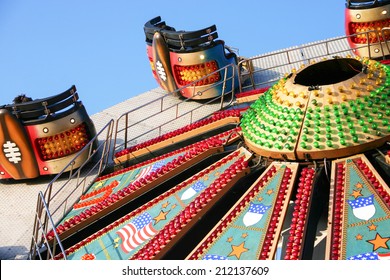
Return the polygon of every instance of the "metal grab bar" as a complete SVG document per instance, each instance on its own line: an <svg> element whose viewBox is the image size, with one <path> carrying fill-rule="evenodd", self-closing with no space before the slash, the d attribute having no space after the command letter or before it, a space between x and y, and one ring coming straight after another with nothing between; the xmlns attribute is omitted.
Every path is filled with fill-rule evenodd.
<svg viewBox="0 0 390 280"><path fill-rule="evenodd" d="M234 99L235 89L236 87L235 82L238 71L237 70L237 65L233 64L229 64L195 81L164 96L151 101L142 105L123 114L117 119L114 140L114 148L113 157L117 151L125 149L142 137L155 131L158 131L156 136L161 136L164 132L163 127L174 121L176 121L189 115L190 123L192 123L232 104ZM218 96L207 101L196 107L180 113L180 107L190 101L195 97L202 94L206 91L222 85L222 89L221 96ZM150 125L150 118L161 116L163 114L168 114L169 112L173 112L173 117L161 122L150 129L141 133L137 134L134 128L148 120ZM207 88L201 91L197 91L195 84L206 79L217 72L221 72L223 79L211 85ZM193 87L193 91L192 98L181 100L175 97L174 101L178 102L165 108L164 109L165 99L169 98L169 101L172 102L172 96L176 96L179 92L188 87ZM141 114L141 110L145 110L146 116L139 119L135 122L130 122L131 114ZM159 108L159 111L152 113L146 111L145 108L154 104L154 108ZM195 112L203 109L206 112L198 117L195 117ZM213 104L220 99L219 107L215 108L217 106L206 106ZM232 83L231 89L228 93L226 83ZM225 95L227 95L231 94L231 99L225 102ZM123 140L123 143L119 144L120 135ZM133 137L130 139L129 135Z"/></svg>

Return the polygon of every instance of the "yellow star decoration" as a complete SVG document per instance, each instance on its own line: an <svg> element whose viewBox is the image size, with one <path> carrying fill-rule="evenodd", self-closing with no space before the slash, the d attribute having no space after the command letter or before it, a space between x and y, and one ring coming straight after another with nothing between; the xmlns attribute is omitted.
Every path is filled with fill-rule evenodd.
<svg viewBox="0 0 390 280"><path fill-rule="evenodd" d="M269 195L273 194L274 190L273 192L273 189L270 189L265 193Z"/></svg>
<svg viewBox="0 0 390 280"><path fill-rule="evenodd" d="M390 164L390 156L389 155L385 155L385 160L387 164Z"/></svg>
<svg viewBox="0 0 390 280"><path fill-rule="evenodd" d="M215 177L219 177L220 173L221 172L216 171L218 172L215 172L215 176L214 174Z"/></svg>
<svg viewBox="0 0 390 280"><path fill-rule="evenodd" d="M371 225L367 226L369 229L369 231L375 231L377 229L377 225L376 225L372 223Z"/></svg>
<svg viewBox="0 0 390 280"><path fill-rule="evenodd" d="M360 234L359 233L356 237L355 235L356 240L362 240L363 238L364 237Z"/></svg>
<svg viewBox="0 0 390 280"><path fill-rule="evenodd" d="M390 240L390 237L384 237L384 238L379 235L379 233L377 233L375 239L369 240L366 241L372 244L373 244L374 248L373 249L374 251L380 248L389 249L389 246L385 243Z"/></svg>
<svg viewBox="0 0 390 280"><path fill-rule="evenodd" d="M250 249L243 247L245 246L245 242L242 242L241 244L237 246L233 245L231 245L232 249L232 252L227 256L234 256L238 259L240 259L242 253L246 252Z"/></svg>
<svg viewBox="0 0 390 280"><path fill-rule="evenodd" d="M228 243L231 243L233 241L233 237L229 237L227 240Z"/></svg>
<svg viewBox="0 0 390 280"><path fill-rule="evenodd" d="M260 203L263 199L263 197L260 197L257 199Z"/></svg>
<svg viewBox="0 0 390 280"><path fill-rule="evenodd" d="M114 244L115 242L114 248L115 248L119 247L119 243L120 239L119 237L115 239L114 240Z"/></svg>
<svg viewBox="0 0 390 280"><path fill-rule="evenodd" d="M174 204L171 206L171 210L172 209L176 208L177 204Z"/></svg>
<svg viewBox="0 0 390 280"><path fill-rule="evenodd" d="M170 204L169 201L167 201L163 204L162 205L163 208L169 207L167 206Z"/></svg>
<svg viewBox="0 0 390 280"><path fill-rule="evenodd" d="M202 178L206 181L210 178L208 177L210 176L206 175Z"/></svg>
<svg viewBox="0 0 390 280"><path fill-rule="evenodd" d="M74 218L74 216L72 216L70 217L63 222L69 222L70 219Z"/></svg>
<svg viewBox="0 0 390 280"><path fill-rule="evenodd" d="M96 189L100 188L103 184L102 180L101 182L99 182L95 187L94 185L94 189Z"/></svg>
<svg viewBox="0 0 390 280"><path fill-rule="evenodd" d="M245 238L249 235L247 233L243 233L241 237L244 238Z"/></svg>
<svg viewBox="0 0 390 280"><path fill-rule="evenodd" d="M363 188L363 184L359 182L360 183L358 183L354 186L359 189Z"/></svg>
<svg viewBox="0 0 390 280"><path fill-rule="evenodd" d="M362 190L353 190L353 193L350 195L353 196L355 199L363 195L361 193Z"/></svg>
<svg viewBox="0 0 390 280"><path fill-rule="evenodd" d="M153 219L155 220L155 224L159 223L158 222L162 220L166 220L166 216L168 215L169 211L165 212L162 209L159 214L154 218Z"/></svg>

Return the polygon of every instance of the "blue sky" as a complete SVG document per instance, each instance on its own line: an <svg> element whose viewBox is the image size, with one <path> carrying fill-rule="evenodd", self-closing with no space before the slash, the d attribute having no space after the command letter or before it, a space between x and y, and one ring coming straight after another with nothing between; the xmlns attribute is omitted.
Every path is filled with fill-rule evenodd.
<svg viewBox="0 0 390 280"><path fill-rule="evenodd" d="M205 0L187 1L145 1L115 0L111 1L91 0L50 0L0 0L0 105L12 103L13 98L20 94L25 94L33 98L42 98L62 92L74 84L89 114L93 114L132 97L153 89L158 86L152 75L146 53L145 39L143 29L144 23L154 17L159 16L177 30L196 30L215 24L220 39L224 40L227 45L238 49L240 56L249 57L285 48L344 35L344 13L345 5L343 0L328 0L318 1L306 0L288 1L284 0L276 1L247 0L233 1Z"/></svg>

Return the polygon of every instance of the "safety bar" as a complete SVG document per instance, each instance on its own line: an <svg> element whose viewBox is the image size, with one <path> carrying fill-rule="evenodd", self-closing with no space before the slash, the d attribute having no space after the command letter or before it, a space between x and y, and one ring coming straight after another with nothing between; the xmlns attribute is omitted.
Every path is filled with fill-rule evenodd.
<svg viewBox="0 0 390 280"><path fill-rule="evenodd" d="M3 106L11 112L18 118L22 120L27 120L38 119L42 116L51 114L59 112L72 105L78 103L82 103L76 100L80 99L77 93L75 85L72 85L69 89L59 94L45 98L38 99L26 102L20 103L16 103Z"/></svg>
<svg viewBox="0 0 390 280"><path fill-rule="evenodd" d="M388 0L377 1L379 0L356 1L346 0L345 6L349 9L365 9L378 7L386 5L390 3L390 1Z"/></svg>
<svg viewBox="0 0 390 280"><path fill-rule="evenodd" d="M144 31L147 43L151 44L152 43L155 32L160 32L165 39L169 47L197 47L202 44L212 41L218 37L216 30L216 24L199 30L193 31L176 31L173 27L166 25L165 21L161 21L161 17L159 16L145 23L144 27Z"/></svg>

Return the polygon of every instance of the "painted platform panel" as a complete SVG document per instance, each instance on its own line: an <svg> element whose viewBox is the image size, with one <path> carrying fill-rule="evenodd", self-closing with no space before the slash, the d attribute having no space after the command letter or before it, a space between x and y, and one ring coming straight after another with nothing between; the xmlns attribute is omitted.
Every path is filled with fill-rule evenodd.
<svg viewBox="0 0 390 280"><path fill-rule="evenodd" d="M281 230L297 173L298 163L287 164L274 162L267 169L255 182L216 226L193 251L186 259L215 260L244 260L273 259L275 254Z"/></svg>
<svg viewBox="0 0 390 280"><path fill-rule="evenodd" d="M171 239L190 225L192 220L217 197L220 192L229 188L229 182L233 180L236 175L242 173L243 176L251 154L242 147L222 159L159 196L121 218L87 238L66 250L67 259L125 259L134 258L143 259L152 258L162 250ZM153 244L153 250L148 249L146 253L142 252L142 248L147 246ZM55 259L60 259L64 256L58 255ZM158 249L155 244L155 240L159 245Z"/></svg>
<svg viewBox="0 0 390 280"><path fill-rule="evenodd" d="M119 207L141 195L169 178L208 156L216 153L222 151L222 146L227 143L231 143L237 140L239 128L235 128L188 146L141 163L129 167L98 178L94 184L81 196L79 200L62 220L57 227L57 232L64 238L72 234L78 230L86 226L93 221L109 213ZM54 234L51 230L48 235L49 240L54 238Z"/></svg>
<svg viewBox="0 0 390 280"><path fill-rule="evenodd" d="M329 223L327 249L327 257L331 259L354 260L369 260L390 259L390 191L388 186L376 171L365 156L361 154L345 159L333 161L332 172L331 199L329 211Z"/></svg>

